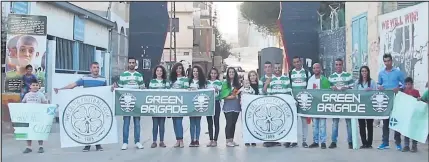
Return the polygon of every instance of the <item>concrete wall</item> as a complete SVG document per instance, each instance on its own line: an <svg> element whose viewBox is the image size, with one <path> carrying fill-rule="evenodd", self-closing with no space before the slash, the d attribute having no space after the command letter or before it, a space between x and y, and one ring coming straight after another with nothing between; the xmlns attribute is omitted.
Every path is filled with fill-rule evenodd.
<svg viewBox="0 0 429 162"><path fill-rule="evenodd" d="M352 66L352 61L351 57L352 51L352 19L357 16L363 13L367 12L368 38L368 58L370 58L368 64L371 70L371 78L376 79L378 78L378 63L376 58L378 58L378 46L379 42L378 23L378 16L381 12L381 2L346 2L345 4L346 38L346 71L351 72Z"/></svg>

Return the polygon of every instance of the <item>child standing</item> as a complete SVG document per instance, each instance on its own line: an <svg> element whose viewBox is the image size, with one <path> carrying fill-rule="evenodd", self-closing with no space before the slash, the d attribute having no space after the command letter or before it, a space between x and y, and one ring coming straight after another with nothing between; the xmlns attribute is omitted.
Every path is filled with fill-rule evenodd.
<svg viewBox="0 0 429 162"><path fill-rule="evenodd" d="M420 98L420 94L418 90L414 89L413 84L413 79L411 77L407 77L405 80L405 89L402 91L405 93L416 98ZM402 152L409 152L409 151L413 152L417 152L417 141L413 140L412 141L412 145L411 150L409 146L410 140L408 137L404 137L404 149L403 147Z"/></svg>
<svg viewBox="0 0 429 162"><path fill-rule="evenodd" d="M39 103L46 104L47 102L45 95L40 92L38 92L39 90L39 84L37 80L36 79L32 79L31 81L30 88L30 92L26 93L22 101L22 103ZM31 146L32 142L31 140L27 140L27 148L23 151L24 154L32 152ZM38 153L44 153L43 145L43 141L41 140L38 141L39 145L39 148Z"/></svg>

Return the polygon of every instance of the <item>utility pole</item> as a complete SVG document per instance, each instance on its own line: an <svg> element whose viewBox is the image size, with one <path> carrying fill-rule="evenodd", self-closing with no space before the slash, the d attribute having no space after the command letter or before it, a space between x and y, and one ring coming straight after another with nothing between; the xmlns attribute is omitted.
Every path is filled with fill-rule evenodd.
<svg viewBox="0 0 429 162"><path fill-rule="evenodd" d="M212 14L212 10L213 12L212 8L213 4L212 2L211 5L207 6L209 7L209 19L210 25L212 28L212 32L211 37L215 36L213 34L214 31L213 30L213 22L215 19ZM214 63L215 63L214 61L215 51L211 51L212 63L212 67L214 67ZM215 43L211 42L211 46L212 45ZM211 40L213 40L212 38Z"/></svg>
<svg viewBox="0 0 429 162"><path fill-rule="evenodd" d="M174 23L173 24L173 20L177 19L176 18L175 9L175 2L173 1L170 6L170 19L169 23L170 23L169 29L170 33L170 45L169 49L170 53L169 62L172 62L172 56L174 56L174 62L176 62L176 32L175 27L176 27ZM174 42L174 46L173 44Z"/></svg>
<svg viewBox="0 0 429 162"><path fill-rule="evenodd" d="M176 53L176 30L173 31L173 35L174 47L173 45L174 49L174 60L175 64L177 62ZM176 14L175 5L175 1L171 2L173 3L172 7L174 8L172 8L173 14L173 19L176 19Z"/></svg>

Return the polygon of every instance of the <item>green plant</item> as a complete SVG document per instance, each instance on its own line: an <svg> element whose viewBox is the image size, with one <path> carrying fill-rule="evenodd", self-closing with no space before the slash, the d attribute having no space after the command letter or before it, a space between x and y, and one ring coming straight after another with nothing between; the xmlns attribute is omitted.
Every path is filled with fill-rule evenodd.
<svg viewBox="0 0 429 162"><path fill-rule="evenodd" d="M275 35L279 30L276 22L277 22L279 16L280 10L280 2L243 2L240 6L240 11L243 18L250 22L258 27L259 32L260 32L271 35Z"/></svg>

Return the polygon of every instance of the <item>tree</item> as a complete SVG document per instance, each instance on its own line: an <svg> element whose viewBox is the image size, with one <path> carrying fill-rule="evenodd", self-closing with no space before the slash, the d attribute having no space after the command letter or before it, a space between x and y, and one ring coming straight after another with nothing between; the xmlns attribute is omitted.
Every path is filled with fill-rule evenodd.
<svg viewBox="0 0 429 162"><path fill-rule="evenodd" d="M270 35L274 35L278 33L279 30L276 22L277 22L279 16L280 10L280 2L243 2L240 6L240 10L242 17L253 24L257 26L258 30L263 33Z"/></svg>
<svg viewBox="0 0 429 162"><path fill-rule="evenodd" d="M218 30L217 27L214 27L213 31L215 35L215 54L218 56L222 56L222 59L224 59L228 58L231 53L230 51L232 47L232 46L223 39L222 36Z"/></svg>

